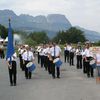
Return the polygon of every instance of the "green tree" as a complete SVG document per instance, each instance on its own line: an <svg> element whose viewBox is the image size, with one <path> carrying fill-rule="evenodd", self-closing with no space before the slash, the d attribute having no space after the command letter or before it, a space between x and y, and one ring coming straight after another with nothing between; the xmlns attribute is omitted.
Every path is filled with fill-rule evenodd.
<svg viewBox="0 0 100 100"><path fill-rule="evenodd" d="M54 37L53 41L58 42L60 40L62 44L67 43L65 42L72 43L82 42L86 41L85 37L82 31L74 27L71 27L70 29L64 32L65 31L62 31L58 32L57 36L55 37Z"/></svg>
<svg viewBox="0 0 100 100"><path fill-rule="evenodd" d="M46 33L44 32L34 32L32 33L27 37L30 38L34 41L38 43L36 44L45 43L49 41L49 39Z"/></svg>
<svg viewBox="0 0 100 100"><path fill-rule="evenodd" d="M29 46L33 46L37 45L37 42L33 41L33 39L29 38L24 41L26 45L27 43Z"/></svg>
<svg viewBox="0 0 100 100"><path fill-rule="evenodd" d="M8 29L4 27L4 26L0 24L0 35L4 40L8 35Z"/></svg>

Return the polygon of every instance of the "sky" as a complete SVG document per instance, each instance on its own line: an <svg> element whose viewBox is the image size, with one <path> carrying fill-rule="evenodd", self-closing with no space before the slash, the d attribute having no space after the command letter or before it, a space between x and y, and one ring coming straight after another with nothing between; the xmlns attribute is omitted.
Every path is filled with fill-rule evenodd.
<svg viewBox="0 0 100 100"><path fill-rule="evenodd" d="M45 15L47 16L49 14L61 14L65 15L68 20L70 21L73 26L77 26L76 25L87 29L96 31L100 33L100 19L99 21L100 17L100 0L0 0L0 10L9 9L14 11L17 15L24 14L28 14L34 16L41 15Z"/></svg>

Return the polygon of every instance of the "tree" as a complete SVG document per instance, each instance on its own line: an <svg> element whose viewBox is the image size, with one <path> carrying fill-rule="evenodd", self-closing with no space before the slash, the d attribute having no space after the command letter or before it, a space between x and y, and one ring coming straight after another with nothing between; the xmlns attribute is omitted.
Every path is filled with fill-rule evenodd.
<svg viewBox="0 0 100 100"><path fill-rule="evenodd" d="M49 39L46 33L44 32L34 32L32 33L27 37L30 38L34 41L38 43L37 44L43 43L47 43L49 40Z"/></svg>
<svg viewBox="0 0 100 100"><path fill-rule="evenodd" d="M6 39L6 38L8 35L8 29L4 27L4 26L0 24L0 34L1 38Z"/></svg>
<svg viewBox="0 0 100 100"><path fill-rule="evenodd" d="M64 32L65 31L62 31L58 32L57 36L55 37L54 37L53 41L58 42L60 39L62 44L63 44L67 42L69 43L73 43L82 42L86 41L85 37L82 31L74 27L71 27L70 29Z"/></svg>
<svg viewBox="0 0 100 100"><path fill-rule="evenodd" d="M34 46L38 44L30 38L29 38L24 41L26 45L27 44L30 46Z"/></svg>

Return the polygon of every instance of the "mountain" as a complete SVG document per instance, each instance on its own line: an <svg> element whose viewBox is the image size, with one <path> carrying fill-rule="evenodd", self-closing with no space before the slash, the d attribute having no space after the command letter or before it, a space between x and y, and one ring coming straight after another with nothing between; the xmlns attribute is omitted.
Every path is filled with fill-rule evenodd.
<svg viewBox="0 0 100 100"><path fill-rule="evenodd" d="M83 31L86 38L87 39L90 41L95 41L93 42L100 41L100 33L95 31L88 30L78 26L76 26L76 28L82 30Z"/></svg>
<svg viewBox="0 0 100 100"><path fill-rule="evenodd" d="M28 32L29 34L29 32L38 31L43 31L47 32L49 37L51 38L55 36L56 35L58 31L65 30L63 31L70 29L68 28L72 27L71 23L69 21L64 15L58 14L50 14L46 16L41 15L37 16L32 16L27 14L23 14L19 15L19 16L15 14L12 10L0 10L0 24L4 25L4 26L8 27L8 18L11 17L12 28L15 30L19 30ZM79 29L85 32L84 33L84 34L88 40L92 41L96 41L100 40L100 33L93 31L88 30L77 26L75 26Z"/></svg>
<svg viewBox="0 0 100 100"><path fill-rule="evenodd" d="M19 15L19 16L15 14L12 10L0 10L0 19L3 19L1 20L0 20L0 24L4 25L4 26L8 27L8 18L11 17L12 21L12 26L14 29L18 29L20 30L22 29L32 31L39 31L37 30L41 31L45 30L52 31L56 32L60 30L66 30L70 28L71 26L71 24L65 16L60 14L51 14L47 16L48 17L42 15L36 16L36 17L25 14L23 14Z"/></svg>

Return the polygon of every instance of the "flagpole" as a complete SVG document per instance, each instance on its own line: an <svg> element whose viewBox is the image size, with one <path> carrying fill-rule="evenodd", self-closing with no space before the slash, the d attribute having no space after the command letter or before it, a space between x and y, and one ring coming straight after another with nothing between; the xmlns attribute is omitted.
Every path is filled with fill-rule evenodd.
<svg viewBox="0 0 100 100"><path fill-rule="evenodd" d="M9 22L9 26L11 21L11 20L10 16L8 20ZM10 66L12 64L12 60L10 56Z"/></svg>

